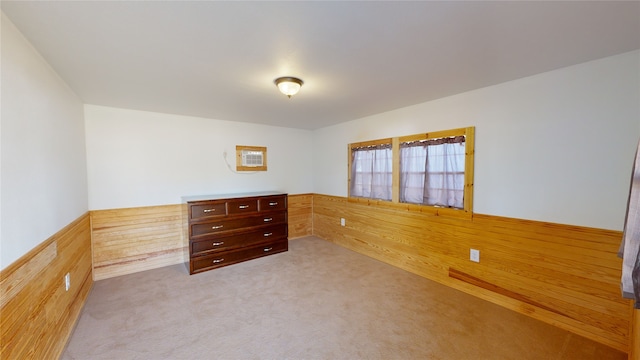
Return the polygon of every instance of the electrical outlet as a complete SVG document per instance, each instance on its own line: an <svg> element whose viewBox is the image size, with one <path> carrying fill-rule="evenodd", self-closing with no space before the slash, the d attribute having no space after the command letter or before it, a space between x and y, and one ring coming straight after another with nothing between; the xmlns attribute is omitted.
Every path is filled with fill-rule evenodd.
<svg viewBox="0 0 640 360"><path fill-rule="evenodd" d="M480 261L480 251L475 249L470 249L470 261L476 262L479 263Z"/></svg>
<svg viewBox="0 0 640 360"><path fill-rule="evenodd" d="M345 218L341 218L340 221L341 226L343 226L343 228L346 224Z"/></svg>
<svg viewBox="0 0 640 360"><path fill-rule="evenodd" d="M70 287L70 273L67 273L64 278L65 284L65 290L68 291L69 291Z"/></svg>

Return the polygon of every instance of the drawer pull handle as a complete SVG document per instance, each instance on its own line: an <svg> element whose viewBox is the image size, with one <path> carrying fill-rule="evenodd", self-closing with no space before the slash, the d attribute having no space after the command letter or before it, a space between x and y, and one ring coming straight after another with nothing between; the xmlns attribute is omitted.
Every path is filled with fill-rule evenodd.
<svg viewBox="0 0 640 360"><path fill-rule="evenodd" d="M274 248L272 247L267 247L269 248L264 248L263 250L264 252L268 252L272 250Z"/></svg>
<svg viewBox="0 0 640 360"><path fill-rule="evenodd" d="M274 206L278 205L278 202L271 202L270 201L269 206Z"/></svg>
<svg viewBox="0 0 640 360"><path fill-rule="evenodd" d="M263 222L264 221L265 222L269 222L273 221L273 218L264 218Z"/></svg>
<svg viewBox="0 0 640 360"><path fill-rule="evenodd" d="M205 213L209 213L214 212L217 210L215 209L204 209L203 212Z"/></svg>
<svg viewBox="0 0 640 360"><path fill-rule="evenodd" d="M213 226L212 229L215 230L223 228L223 225L219 225L217 226Z"/></svg>
<svg viewBox="0 0 640 360"><path fill-rule="evenodd" d="M214 259L213 262L215 264L220 263L224 261L224 258L220 259Z"/></svg>
<svg viewBox="0 0 640 360"><path fill-rule="evenodd" d="M264 237L268 237L273 235L273 233L269 232L271 233L264 233L263 237L264 235Z"/></svg>
<svg viewBox="0 0 640 360"><path fill-rule="evenodd" d="M219 246L224 244L224 242L214 242L213 241L212 246Z"/></svg>
<svg viewBox="0 0 640 360"><path fill-rule="evenodd" d="M238 208L240 209L244 209L249 208L249 205L239 205Z"/></svg>

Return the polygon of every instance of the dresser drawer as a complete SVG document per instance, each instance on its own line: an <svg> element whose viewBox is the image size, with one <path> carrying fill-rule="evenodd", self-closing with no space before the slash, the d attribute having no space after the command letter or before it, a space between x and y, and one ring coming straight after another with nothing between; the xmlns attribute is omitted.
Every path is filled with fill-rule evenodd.
<svg viewBox="0 0 640 360"><path fill-rule="evenodd" d="M187 205L182 213L184 221L183 234L188 240L188 250L185 254L185 262L191 274L208 270L227 265L288 250L288 231L287 194L276 192L256 192L254 193L214 195L202 195L182 197Z"/></svg>
<svg viewBox="0 0 640 360"><path fill-rule="evenodd" d="M237 263L248 260L270 255L276 253L283 252L288 250L288 242L285 238L281 240L259 245L235 250L216 253L211 255L203 256L191 259L191 273L195 273Z"/></svg>
<svg viewBox="0 0 640 360"><path fill-rule="evenodd" d="M218 233L251 227L282 223L286 222L286 212L277 212L263 215L235 218L221 218L204 223L191 225L191 237L201 237L205 235Z"/></svg>
<svg viewBox="0 0 640 360"><path fill-rule="evenodd" d="M287 212L285 211L282 211L273 213L267 214L265 214L259 217L258 218L258 223L267 224L274 224L287 223Z"/></svg>
<svg viewBox="0 0 640 360"><path fill-rule="evenodd" d="M272 196L270 197L259 198L259 207L260 211L283 210L287 209L287 202L286 204L287 196Z"/></svg>
<svg viewBox="0 0 640 360"><path fill-rule="evenodd" d="M281 224L262 228L261 230L226 236L218 236L204 240L192 241L190 245L191 247L190 251L192 256L198 256L209 252L226 250L239 247L250 246L261 242L270 241L271 239L286 238L287 236L287 224Z"/></svg>
<svg viewBox="0 0 640 360"><path fill-rule="evenodd" d="M249 213L256 212L258 211L258 200L254 198L252 199L231 200L227 202L227 210L229 215L233 215Z"/></svg>
<svg viewBox="0 0 640 360"><path fill-rule="evenodd" d="M194 205L190 206L190 218L194 220L202 218L219 216L223 216L227 215L226 206L226 202L222 201L223 202L214 202Z"/></svg>

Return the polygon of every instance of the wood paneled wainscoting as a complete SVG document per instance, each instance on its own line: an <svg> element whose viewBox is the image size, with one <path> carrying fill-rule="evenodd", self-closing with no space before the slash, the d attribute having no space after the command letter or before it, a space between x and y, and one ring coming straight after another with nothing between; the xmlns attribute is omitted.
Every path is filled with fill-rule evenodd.
<svg viewBox="0 0 640 360"><path fill-rule="evenodd" d="M621 238L621 232L475 214L471 216L439 216L435 213L420 212L420 207L376 202L356 201L342 197L313 195L313 231L314 235L366 255L573 332L629 353L631 316L629 301L621 298L619 286L622 262L616 255ZM476 263L469 260L471 248L480 250L480 262ZM340 218L346 219L346 226L341 227Z"/></svg>
<svg viewBox="0 0 640 360"><path fill-rule="evenodd" d="M1 331L0 344L0 359L55 359L59 358L76 323L93 283L92 279L90 225L89 213L86 213L4 269L0 273L0 327ZM70 288L66 292L64 275L70 273Z"/></svg>
<svg viewBox="0 0 640 360"><path fill-rule="evenodd" d="M182 226L182 212L180 205L155 206L104 210L91 211L91 228L93 248L93 268L94 280L100 280L108 278L176 264L184 261L183 253Z"/></svg>
<svg viewBox="0 0 640 360"><path fill-rule="evenodd" d="M91 227L93 250L94 281L176 264L184 262L184 251L186 251L188 242L184 237L183 230L182 204L176 204L169 205L91 211ZM288 195L289 239L311 235L312 203L313 196L310 194Z"/></svg>
<svg viewBox="0 0 640 360"><path fill-rule="evenodd" d="M312 222L313 218L312 214L313 200L313 194L303 194L299 195L288 195L288 212L289 234L289 240L312 235Z"/></svg>

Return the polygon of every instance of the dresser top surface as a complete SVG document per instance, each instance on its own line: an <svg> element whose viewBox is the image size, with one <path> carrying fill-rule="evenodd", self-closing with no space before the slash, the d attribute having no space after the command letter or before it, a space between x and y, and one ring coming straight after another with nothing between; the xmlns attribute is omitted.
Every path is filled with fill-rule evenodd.
<svg viewBox="0 0 640 360"><path fill-rule="evenodd" d="M260 192L231 193L229 194L212 194L204 195L184 196L181 198L183 203L211 200L232 199L240 198L253 197L269 196L280 195L287 195L286 193L275 191L262 191Z"/></svg>

